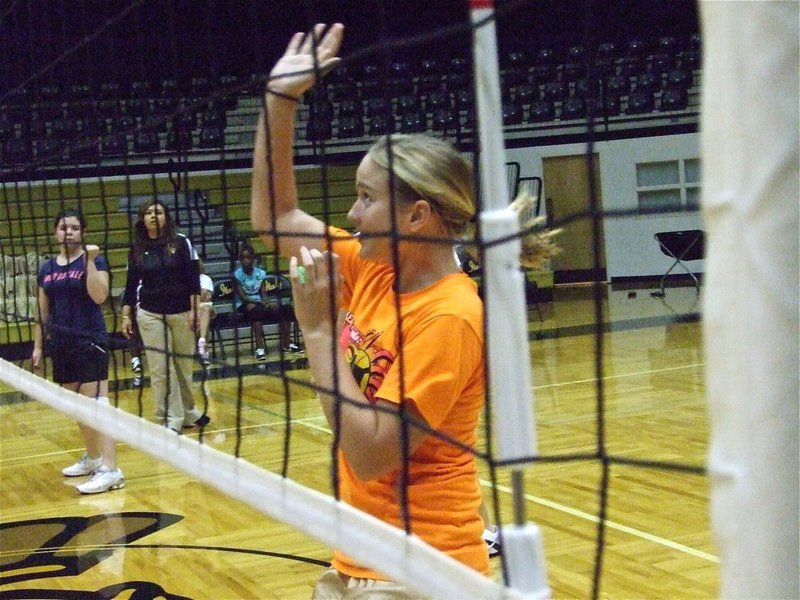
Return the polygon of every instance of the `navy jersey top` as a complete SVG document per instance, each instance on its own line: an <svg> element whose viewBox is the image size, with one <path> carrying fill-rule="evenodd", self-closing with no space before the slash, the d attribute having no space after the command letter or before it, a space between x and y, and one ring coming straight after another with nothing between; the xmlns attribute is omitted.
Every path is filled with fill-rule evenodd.
<svg viewBox="0 0 800 600"><path fill-rule="evenodd" d="M97 340L105 340L107 336L101 305L96 304L87 292L85 263L87 255L83 254L66 265L59 265L55 257L49 259L40 266L37 282L47 296L49 307L49 320L45 327L48 334L57 338L87 336ZM95 259L96 270L109 272L109 264L103 256L98 255Z"/></svg>
<svg viewBox="0 0 800 600"><path fill-rule="evenodd" d="M175 239L175 243L168 245L162 242L151 243L138 253L133 250L129 253L127 279L124 295L125 303L134 306L138 288L138 306L146 311L158 314L175 314L189 311L191 307L191 296L199 293L199 280L198 255L188 238L179 233Z"/></svg>

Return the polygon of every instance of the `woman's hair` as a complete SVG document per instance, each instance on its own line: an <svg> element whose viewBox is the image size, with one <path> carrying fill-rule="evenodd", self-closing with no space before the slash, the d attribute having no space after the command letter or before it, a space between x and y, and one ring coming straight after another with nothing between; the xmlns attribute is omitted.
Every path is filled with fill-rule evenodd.
<svg viewBox="0 0 800 600"><path fill-rule="evenodd" d="M174 249L176 241L176 235L175 226L167 206L157 199L150 199L142 204L139 209L137 220L134 226L134 239L133 248L134 256L139 260L146 249L156 245L166 245L168 250ZM160 236L154 240L150 239L144 220L146 211L153 205L160 205L164 209L165 219L164 227L160 230Z"/></svg>
<svg viewBox="0 0 800 600"><path fill-rule="evenodd" d="M366 153L379 166L394 173L394 187L397 198L400 202L411 202L420 198L429 201L453 235L463 235L476 213L473 178L471 167L454 146L446 141L423 135L397 135L393 134L379 138ZM561 230L549 230L544 227L543 217L519 223L522 230L520 262L527 268L539 268L547 259L560 252L552 238ZM523 193L509 207L517 213L521 220L535 200Z"/></svg>
<svg viewBox="0 0 800 600"><path fill-rule="evenodd" d="M78 210L74 209L62 209L55 218L53 228L56 229L63 218L74 218L78 219L82 231L86 228L86 223L84 218Z"/></svg>
<svg viewBox="0 0 800 600"><path fill-rule="evenodd" d="M393 173L393 184L398 201L411 202L417 199L427 200L453 234L462 234L476 213L473 178L471 166L453 145L446 141L424 135L412 135L392 134L380 138L367 150L367 155L379 166Z"/></svg>

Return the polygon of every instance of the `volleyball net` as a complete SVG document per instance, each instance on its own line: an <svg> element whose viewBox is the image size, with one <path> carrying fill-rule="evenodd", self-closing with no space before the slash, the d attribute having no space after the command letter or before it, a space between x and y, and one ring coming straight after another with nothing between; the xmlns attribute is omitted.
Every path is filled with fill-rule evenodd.
<svg viewBox="0 0 800 600"><path fill-rule="evenodd" d="M593 406L597 425L592 449L542 453L537 447L525 274L519 269L519 240L528 233L508 206L520 178L506 179L505 143L565 130L582 144L589 164L597 136L645 116L615 104L608 83L632 64L651 64L654 55L631 56L585 52L559 64L544 52L532 62L496 42L496 20L523 19L531 3L507 1L496 14L490 2L473 2L449 23L394 37L383 10L377 10L375 28L384 38L374 44L343 48L341 65L304 98L296 130L298 183L309 190L300 205L333 226L342 226L352 197L352 170L372 137L392 131L423 132L447 138L474 159L480 194L479 234L471 248L480 258L486 309L490 391L479 447L464 449L476 455L486 476L496 523L514 522L500 530L504 548L495 579L483 577L404 532L359 512L314 485L303 485L292 468L291 443L299 399L313 401L314 391L301 362L280 357L265 376L245 360L236 328L233 354L197 371L206 407L206 383L226 379L239 394L219 409L234 412L236 439L225 452L215 447L203 430L198 439L175 435L146 417L147 392L127 390L126 357L115 353L111 381L118 382L109 407L66 391L12 363L3 360L1 380L22 393L185 472L430 597L547 597L546 565L536 527L526 521L526 476L531 466L588 463L598 466L591 596L599 597L603 575L608 502L614 464L702 478L704 468L695 462L614 454L603 437L606 406L604 329L600 293L595 294ZM174 210L179 227L195 243L209 270L217 261L229 275L243 241L264 249L249 223L249 166L257 117L271 57L258 55L260 46L278 52L263 26L268 16L253 2L237 12L248 23L245 37L255 73L227 73L235 62L214 19L233 18L232 9L212 2L198 15L204 22L206 55L183 56L184 45L198 40L181 38L188 17L171 1L154 13L142 0L125 5L78 6L85 30L56 31L32 10L13 5L0 19L28 31L44 29L53 55L32 46L9 75L15 86L0 93L4 122L2 220L4 346L24 349L7 355L22 365L36 318L35 275L42 257L55 253L52 220L62 208L78 208L89 221L87 236L110 259L114 292L119 293L137 205L155 196ZM239 416L248 403L267 393L282 398L283 409L269 425L283 434L282 455L262 461L251 459ZM597 202L598 186L589 168L590 208L548 223L553 229L582 219L592 224L594 268L601 271L601 223L640 215L640 211L603 211ZM304 2L302 30L315 22L348 19ZM512 509L501 513L500 480L508 481ZM271 253L264 263L273 271L286 272L286 262ZM692 66L695 50L686 45L674 60ZM682 119L693 106L679 103L669 118ZM116 305L106 310L110 332L117 329ZM271 380L260 391L245 383L253 376ZM148 53L162 55L158 78ZM114 57L113 66L99 59L104 53ZM632 108L634 93L629 90L625 100ZM186 78L195 69L206 75Z"/></svg>

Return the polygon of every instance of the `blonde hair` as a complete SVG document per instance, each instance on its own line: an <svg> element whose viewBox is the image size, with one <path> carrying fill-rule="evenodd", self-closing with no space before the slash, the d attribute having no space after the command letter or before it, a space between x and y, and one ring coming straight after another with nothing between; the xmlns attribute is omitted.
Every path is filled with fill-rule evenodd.
<svg viewBox="0 0 800 600"><path fill-rule="evenodd" d="M412 202L419 198L427 200L453 235L469 237L468 227L476 212L473 176L471 166L453 145L446 141L424 135L391 134L380 138L367 150L367 155L379 166L394 174L393 183L399 202ZM518 215L522 232L520 262L525 268L540 268L547 259L561 251L552 238L562 230L548 230L544 225L544 218L527 219L526 215L537 200L522 192L509 207Z"/></svg>
<svg viewBox="0 0 800 600"><path fill-rule="evenodd" d="M380 138L368 149L367 155L379 166L393 173L394 188L399 200L408 202L418 199L423 199L429 202L434 210L453 234L462 234L476 213L473 178L471 166L453 145L446 141L424 135L391 134Z"/></svg>

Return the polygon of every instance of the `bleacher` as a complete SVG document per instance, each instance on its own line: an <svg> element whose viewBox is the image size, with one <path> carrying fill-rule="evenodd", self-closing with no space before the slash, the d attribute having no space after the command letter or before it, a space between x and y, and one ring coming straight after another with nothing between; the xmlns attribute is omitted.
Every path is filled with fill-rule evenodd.
<svg viewBox="0 0 800 600"><path fill-rule="evenodd" d="M132 81L124 86L117 83L46 85L37 89L17 88L6 94L0 106L0 160L6 167L3 179L10 180L22 165L46 169L74 165L100 165L111 170L181 154L192 163L218 159L243 166L250 157L264 82L264 75L254 74L251 78L231 76ZM501 57L500 70L503 126L506 139L516 142L581 132L589 115L593 116L597 133L696 124L699 104L700 37L696 34L683 39L669 36L647 41L637 38L624 43L601 42L591 55L583 46L508 52ZM462 56L443 60L427 56L414 62L393 62L386 74L373 63L344 64L330 74L321 86L302 100L297 124L298 156L317 155L324 141L327 155L348 154L364 150L374 136L390 132L429 132L449 136L466 148L475 137L475 109L471 87L470 66Z"/></svg>

